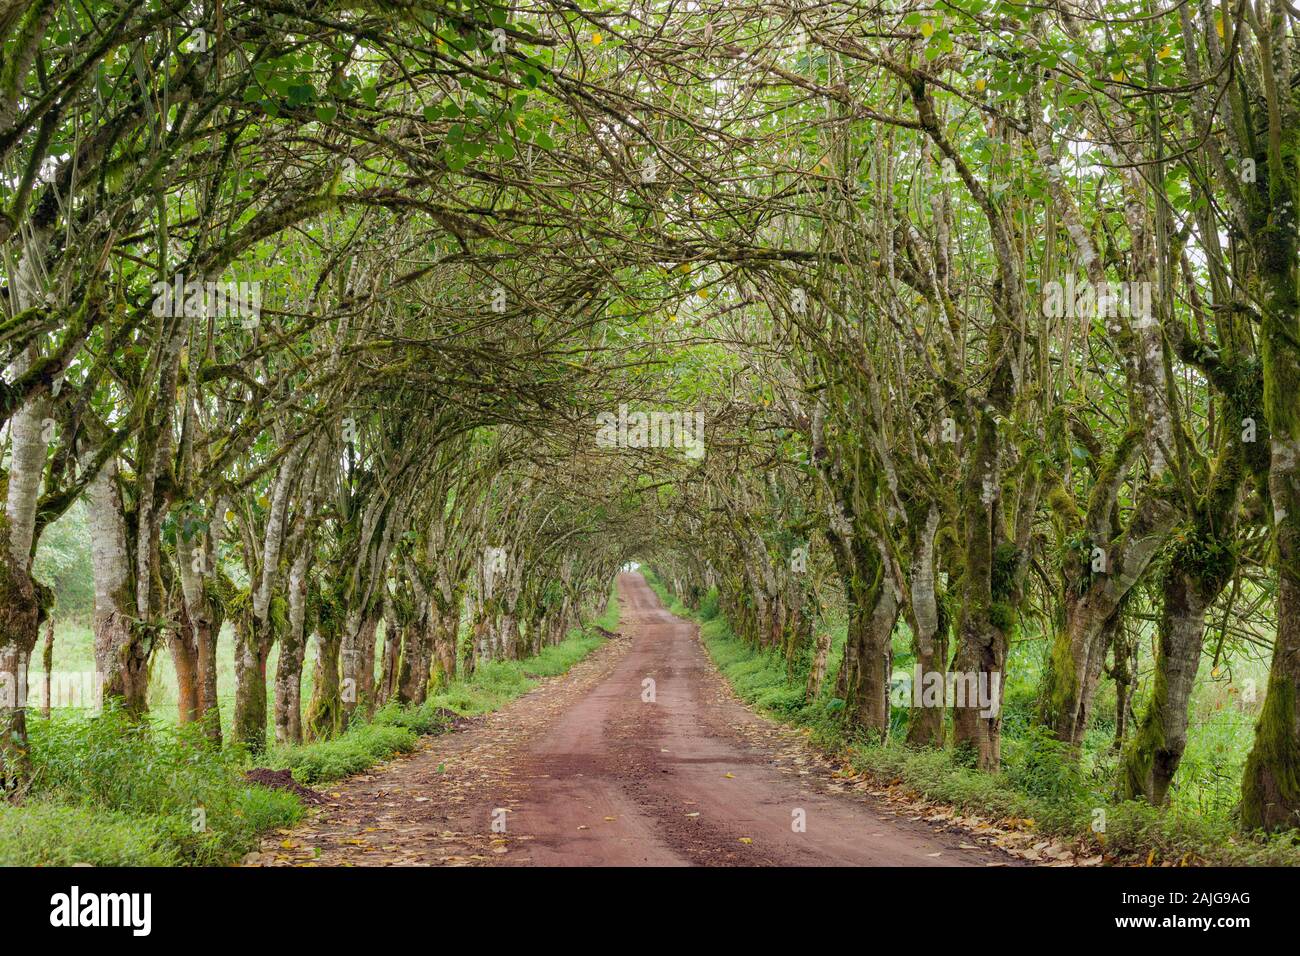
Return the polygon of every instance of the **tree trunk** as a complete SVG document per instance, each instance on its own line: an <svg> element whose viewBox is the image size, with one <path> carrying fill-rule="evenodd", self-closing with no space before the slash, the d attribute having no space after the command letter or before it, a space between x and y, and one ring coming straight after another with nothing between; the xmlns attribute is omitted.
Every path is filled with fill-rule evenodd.
<svg viewBox="0 0 1300 956"><path fill-rule="evenodd" d="M994 584L1005 577L998 565L1007 563L1007 555L999 553L1007 547L1000 528L998 427L991 407L979 411L974 440L967 456L969 460L963 488L963 548L965 560L957 647L953 667L963 678L986 682L990 688L996 679L1000 690L1007 650L1006 628L1011 614L1003 590ZM993 714L966 701L964 706L953 706L953 746L969 752L980 769L996 770L1000 763L1001 710L1000 705Z"/></svg>
<svg viewBox="0 0 1300 956"><path fill-rule="evenodd" d="M1163 598L1152 696L1135 739L1126 754L1121 779L1121 794L1128 799L1141 797L1157 807L1166 804L1169 789L1185 749L1188 708L1203 645L1205 613L1215 594L1203 595L1192 574L1183 569L1170 568L1162 583Z"/></svg>
<svg viewBox="0 0 1300 956"><path fill-rule="evenodd" d="M42 617L42 590L31 575L37 507L49 444L43 430L49 404L43 394L25 403L8 421L10 452L4 518L0 525L0 792L9 792L26 780L30 772L26 719L28 666L37 641ZM32 231L9 289L14 308L32 308L41 287L39 253L50 231L46 226ZM25 373L38 355L33 345L20 354L10 367L15 376Z"/></svg>
<svg viewBox="0 0 1300 956"><path fill-rule="evenodd" d="M374 698L374 688L375 642L378 620L375 615L355 612L348 616L340 649L343 679L342 708L345 723L359 707L366 716L373 712Z"/></svg>
<svg viewBox="0 0 1300 956"><path fill-rule="evenodd" d="M890 724L890 681L892 670L892 632L898 616L898 603L891 588L882 575L869 586L860 590L850 603L848 634L835 695L844 701L846 718L852 727L884 738L888 735Z"/></svg>
<svg viewBox="0 0 1300 956"><path fill-rule="evenodd" d="M1048 677L1044 685L1042 704L1044 723L1051 727L1057 739L1075 748L1081 745L1091 714L1091 707L1110 641L1118 625L1118 616L1111 613L1109 609L1075 598L1067 601L1066 625L1054 639Z"/></svg>
<svg viewBox="0 0 1300 956"><path fill-rule="evenodd" d="M459 626L459 609L436 611L435 626L433 634L433 672L431 676L431 684L435 687L448 685L457 678L457 642Z"/></svg>
<svg viewBox="0 0 1300 956"><path fill-rule="evenodd" d="M246 746L251 755L265 752L267 737L267 715L266 666L272 641L254 624L236 624L235 673L236 684L232 732L233 740Z"/></svg>
<svg viewBox="0 0 1300 956"><path fill-rule="evenodd" d="M822 629L817 633L816 645L805 691L805 700L812 701L819 695L826 675L827 661L831 645L831 635L828 630Z"/></svg>
<svg viewBox="0 0 1300 956"><path fill-rule="evenodd" d="M307 597L306 558L307 550L306 547L291 567L288 585L288 626L282 637L275 679L274 731L277 744L297 744L303 741L301 706L301 677L306 645L306 611Z"/></svg>
<svg viewBox="0 0 1300 956"><path fill-rule="evenodd" d="M127 545L127 530L115 463L110 459L86 488L90 522L92 567L95 586L94 653L104 703L115 697L128 715L141 718L147 711L148 660L150 649L144 638L144 626L136 621L136 604Z"/></svg>
<svg viewBox="0 0 1300 956"><path fill-rule="evenodd" d="M46 622L46 633L43 651L43 669L44 673L43 682L42 716L47 720L51 716L52 698L52 679L53 651L55 624L53 616L49 616Z"/></svg>
<svg viewBox="0 0 1300 956"><path fill-rule="evenodd" d="M7 554L0 557L0 791L9 792L26 779L30 771L26 725L28 664L39 635L40 609L34 581L24 567L15 566Z"/></svg>
<svg viewBox="0 0 1300 956"><path fill-rule="evenodd" d="M177 682L178 694L178 721L182 726L193 722L200 717L200 706L198 672L198 650L195 630L183 606L175 627L169 630L168 642Z"/></svg>
<svg viewBox="0 0 1300 956"><path fill-rule="evenodd" d="M307 737L314 740L325 739L335 736L343 725L343 711L340 690L340 672L341 638L337 632L322 625L317 632L317 657L314 672L313 693L308 706L305 720Z"/></svg>
<svg viewBox="0 0 1300 956"><path fill-rule="evenodd" d="M1090 572L1090 577L1076 585L1073 576L1067 576L1066 625L1056 634L1041 693L1040 714L1043 723L1053 729L1057 739L1077 749L1086 731L1092 703L1104 665L1105 656L1119 622L1119 610L1132 586L1140 579L1167 539L1178 513L1149 489L1143 492L1126 529L1107 549L1104 570Z"/></svg>
<svg viewBox="0 0 1300 956"><path fill-rule="evenodd" d="M1136 641L1126 638L1127 632L1121 621L1112 642L1112 655L1113 665L1110 673L1114 681L1116 689L1116 717L1113 749L1117 752L1122 752L1126 740L1129 720L1131 716L1134 695L1133 688L1136 678Z"/></svg>
<svg viewBox="0 0 1300 956"><path fill-rule="evenodd" d="M1253 199L1255 249L1259 280L1251 298L1262 306L1260 356L1264 382L1264 407L1270 433L1269 488L1278 584L1277 613L1278 625L1266 697L1256 726L1255 741L1243 774L1241 816L1244 827L1278 829L1300 826L1300 401L1300 346L1300 300L1297 273L1299 239L1295 227L1296 206L1300 199L1295 160L1300 131L1291 85L1292 55L1286 48L1271 50L1268 60L1274 75L1264 74L1262 87L1271 101L1266 176L1260 177Z"/></svg>
<svg viewBox="0 0 1300 956"><path fill-rule="evenodd" d="M935 569L934 543L941 517L938 505L931 504L927 512L926 525L918 530L910 578L910 621L913 632L913 646L917 669L923 675L935 675L946 680L948 645L947 623L940 612ZM914 746L943 746L945 708L914 705L909 716L907 742Z"/></svg>
<svg viewBox="0 0 1300 956"><path fill-rule="evenodd" d="M1274 519L1276 557L1278 573L1277 628L1266 696L1255 731L1255 740L1243 774L1241 816L1244 827L1274 830L1300 827L1300 410L1295 399L1300 392L1300 349L1285 345L1276 331L1265 337L1265 390L1272 441L1269 486ZM1291 338L1300 336L1293 285L1288 316ZM1288 248L1294 261L1295 243Z"/></svg>
<svg viewBox="0 0 1300 956"><path fill-rule="evenodd" d="M382 706L394 695L397 685L404 631L408 638L413 634L414 628L402 628L391 618L384 621L385 626L380 681L376 691L377 705Z"/></svg>
<svg viewBox="0 0 1300 956"><path fill-rule="evenodd" d="M426 698L429 683L431 659L433 654L433 627L431 615L435 612L431 606L426 606L415 621L405 629L405 637L396 684L397 699L403 704L420 705Z"/></svg>
<svg viewBox="0 0 1300 956"><path fill-rule="evenodd" d="M217 566L216 552L224 526L224 515L227 503L223 496L214 503L206 544L201 537L179 534L176 540L176 564L181 585L182 619L190 626L194 661L195 678L196 718L202 723L205 736L218 748L222 742L222 732L217 694L216 642L225 616L225 609L221 597L226 580Z"/></svg>
<svg viewBox="0 0 1300 956"><path fill-rule="evenodd" d="M201 619L195 621L196 660L198 679L199 718L203 724L205 734L215 747L220 747L222 743L222 730L218 694L217 642L221 624L220 620Z"/></svg>
<svg viewBox="0 0 1300 956"><path fill-rule="evenodd" d="M301 744L303 740L301 709L301 676L305 653L305 642L299 641L282 641L275 677L275 698L274 727L276 743L280 745Z"/></svg>

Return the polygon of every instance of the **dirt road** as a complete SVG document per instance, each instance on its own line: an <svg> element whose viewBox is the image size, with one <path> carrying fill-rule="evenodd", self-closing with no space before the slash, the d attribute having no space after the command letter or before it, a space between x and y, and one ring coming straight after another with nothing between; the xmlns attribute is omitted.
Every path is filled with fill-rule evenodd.
<svg viewBox="0 0 1300 956"><path fill-rule="evenodd" d="M284 865L483 864L514 865L994 865L1011 859L993 848L974 848L962 832L939 832L845 787L796 734L757 716L735 700L695 636L695 626L668 613L639 574L620 575L621 634L571 670L462 731L426 740L415 754L328 790L333 802L308 825L268 841L253 862Z"/></svg>

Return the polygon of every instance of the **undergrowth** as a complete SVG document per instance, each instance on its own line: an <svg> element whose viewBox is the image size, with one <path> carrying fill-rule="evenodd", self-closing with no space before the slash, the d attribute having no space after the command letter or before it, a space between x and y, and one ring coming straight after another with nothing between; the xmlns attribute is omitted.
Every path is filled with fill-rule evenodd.
<svg viewBox="0 0 1300 956"><path fill-rule="evenodd" d="M30 786L20 802L0 806L0 865L161 865L166 864L223 865L254 847L259 832L294 824L304 812L296 796L246 783L237 754L211 749L196 727L156 726L131 720L116 708L108 707L99 716L63 715L50 719L32 718L29 725L33 770Z"/></svg>

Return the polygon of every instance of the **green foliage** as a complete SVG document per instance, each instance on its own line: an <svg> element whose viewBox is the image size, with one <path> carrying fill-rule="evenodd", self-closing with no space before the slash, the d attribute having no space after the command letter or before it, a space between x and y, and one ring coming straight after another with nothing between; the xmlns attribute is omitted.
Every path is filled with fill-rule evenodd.
<svg viewBox="0 0 1300 956"><path fill-rule="evenodd" d="M48 720L34 718L31 727L33 769L32 794L38 805L74 808L102 821L102 833L86 844L87 850L147 846L162 857L184 864L219 865L231 862L255 846L257 834L265 829L292 825L303 813L296 797L245 783L234 755L213 750L195 727L174 728L133 722L111 706L98 716L59 715ZM40 820L57 818L57 810L51 810ZM129 842L122 835L129 829L136 835ZM109 863L94 858L82 862Z"/></svg>
<svg viewBox="0 0 1300 956"><path fill-rule="evenodd" d="M417 707L403 707L394 700L377 710L372 719L372 723L378 725L404 728L419 736L434 734L444 732L452 722L454 715L442 710L427 702Z"/></svg>
<svg viewBox="0 0 1300 956"><path fill-rule="evenodd" d="M336 780L362 771L397 754L413 751L417 741L417 733L407 727L366 722L353 725L344 733L333 739L295 746L277 748L270 753L264 764L274 769L289 769L300 783L311 784Z"/></svg>
<svg viewBox="0 0 1300 956"><path fill-rule="evenodd" d="M700 620L704 622L710 622L720 614L718 589L715 587L709 589L702 600L697 613Z"/></svg>
<svg viewBox="0 0 1300 956"><path fill-rule="evenodd" d="M94 584L91 569L90 536L84 503L78 502L58 520L52 523L41 536L33 567L34 576L52 588L55 596L54 613L61 619L73 618L87 621L93 612Z"/></svg>
<svg viewBox="0 0 1300 956"><path fill-rule="evenodd" d="M1079 762L1072 756L1069 746L1056 739L1049 729L1037 724L1031 724L1019 738L1007 738L1004 756L1004 774L1009 784L1020 792L1050 803L1068 804L1086 800L1089 796Z"/></svg>
<svg viewBox="0 0 1300 956"><path fill-rule="evenodd" d="M158 830L149 819L128 813L35 800L19 805L0 804L0 866L69 866L88 863L98 866L168 866L179 862L176 853L164 843Z"/></svg>
<svg viewBox="0 0 1300 956"><path fill-rule="evenodd" d="M574 631L560 644L545 648L539 655L520 661L495 661L480 665L469 679L455 681L429 698L429 706L446 709L461 715L477 715L495 710L508 701L523 695L536 686L536 678L561 675L605 640L598 635Z"/></svg>

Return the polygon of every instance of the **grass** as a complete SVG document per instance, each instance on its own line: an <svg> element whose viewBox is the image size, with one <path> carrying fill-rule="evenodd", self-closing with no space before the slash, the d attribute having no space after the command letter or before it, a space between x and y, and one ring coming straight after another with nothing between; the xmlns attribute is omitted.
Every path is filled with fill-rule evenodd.
<svg viewBox="0 0 1300 956"><path fill-rule="evenodd" d="M168 702L151 693L155 714L151 721L133 723L112 707L95 716L64 708L47 720L28 712L33 773L29 788L19 803L0 803L0 866L50 866L82 864L105 866L228 865L256 847L261 833L295 824L305 813L296 795L247 783L242 774L248 765L241 749L213 750L193 726L175 726L173 681L170 713L155 713ZM333 740L271 750L257 765L290 769L298 781L311 784L339 779L414 748L419 735L444 731L454 716L488 713L535 687L538 678L562 674L603 642L595 628L614 629L618 620L618 606L612 590L603 616L587 628L573 630L565 641L528 660L485 664L469 679L453 683L417 708L383 707ZM65 624L56 639L55 671L94 669L88 629ZM171 676L170 661L155 667L151 692ZM229 660L223 660L225 687L234 686Z"/></svg>
<svg viewBox="0 0 1300 956"><path fill-rule="evenodd" d="M64 714L49 719L33 718L29 725L33 771L29 791L20 805L0 805L0 865L161 865L165 864L220 865L231 862L254 847L261 831L294 824L304 812L296 796L245 783L237 754L212 750L193 728L159 727L133 722L111 707L96 717Z"/></svg>
<svg viewBox="0 0 1300 956"><path fill-rule="evenodd" d="M299 745L276 748L262 764L277 769L290 768L295 779L304 784L312 784L340 779L362 771L377 763L399 754L414 750L419 735L407 728L366 722L353 725L346 732L332 739Z"/></svg>
<svg viewBox="0 0 1300 956"><path fill-rule="evenodd" d="M1211 680L1198 687L1186 752L1171 806L1161 810L1137 801L1117 802L1112 798L1115 760L1111 747L1115 704L1102 700L1082 761L1068 760L1059 743L1032 724L1036 668L1014 659L1008 671L1020 675L1007 685L1004 709L1002 770L992 774L962 765L950 749L909 748L900 743L908 710L894 707L891 739L883 744L858 738L845 730L841 702L832 696L846 631L842 625L832 628L833 649L821 695L805 701L806 661L788 677L785 659L776 651L755 649L734 635L725 619L717 614L716 593L705 597L699 610L691 612L648 571L645 577L672 613L699 621L701 639L714 662L739 697L781 722L808 728L811 740L822 749L842 755L853 768L886 783L898 782L927 798L994 819L1011 820L1049 836L1140 862L1186 861L1228 865L1300 865L1300 832L1265 837L1241 834L1236 827L1235 810L1241 765L1250 742L1253 717L1239 709L1222 706L1222 692ZM912 666L905 633L896 636L895 667L904 670ZM1104 821L1104 833L1094 832L1094 825ZM1017 652L1027 656L1032 650L1022 645Z"/></svg>
<svg viewBox="0 0 1300 956"><path fill-rule="evenodd" d="M99 866L169 866L179 862L177 855L166 846L146 820L128 813L37 801L19 808L0 808L0 866L69 866L89 862Z"/></svg>

